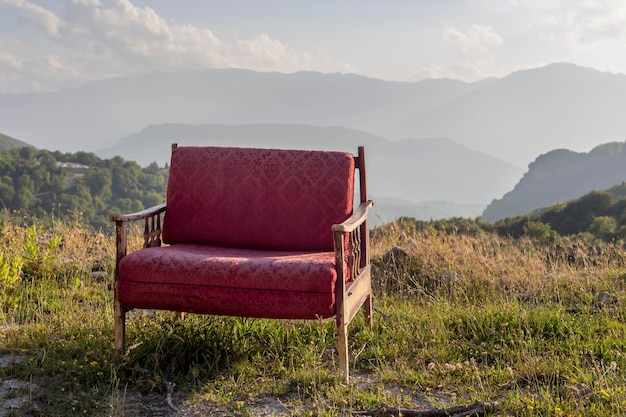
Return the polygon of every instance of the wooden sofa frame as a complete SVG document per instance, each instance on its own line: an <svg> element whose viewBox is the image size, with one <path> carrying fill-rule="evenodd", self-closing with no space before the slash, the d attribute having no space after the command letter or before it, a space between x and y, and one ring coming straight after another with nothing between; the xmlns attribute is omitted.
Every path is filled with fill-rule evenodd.
<svg viewBox="0 0 626 417"><path fill-rule="evenodd" d="M345 382L349 380L348 326L362 306L363 308L367 326L371 329L373 324L372 307L371 272L368 230L368 212L374 203L367 196L365 160L365 152L363 147L359 147L357 156L353 155L355 170L354 175L358 169L360 203L350 216L341 223L330 225L328 232L333 234L334 254L336 275L334 312L338 341L339 371L345 376ZM127 240L129 223L143 221L143 248L162 247L162 224L167 221L167 202L145 210L130 214L112 214L109 219L115 222L116 238L116 260L114 298L114 315L115 349L119 352L123 352L125 344L125 333L126 313L134 307L128 307L122 304L119 297L120 262L129 254ZM158 304L144 308L163 309ZM178 144L173 144L172 152L176 151ZM181 317L186 313L181 311Z"/></svg>

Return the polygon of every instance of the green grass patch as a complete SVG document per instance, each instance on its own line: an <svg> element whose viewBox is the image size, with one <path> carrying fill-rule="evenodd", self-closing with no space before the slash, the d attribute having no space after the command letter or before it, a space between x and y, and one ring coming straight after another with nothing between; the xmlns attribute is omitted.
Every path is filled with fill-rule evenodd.
<svg viewBox="0 0 626 417"><path fill-rule="evenodd" d="M386 234L378 231L374 245L375 313L374 330L367 329L360 314L350 328L351 383L346 385L337 370L336 335L333 321L285 321L190 315L181 321L176 313L132 311L128 316L127 350L120 357L113 353L112 292L113 238L86 232L76 225L61 224L50 230L5 224L0 233L0 280L0 354L22 359L0 369L0 377L36 383L38 387L13 415L32 415L35 411L46 416L96 415L150 415L150 410L129 406L130 398L154 396L164 405L166 390L164 378L190 402L208 402L234 416L253 416L266 398L279 399L287 415L328 417L378 407L382 402L398 407L413 408L426 402L437 407L482 401L498 401L503 415L614 416L626 410L626 325L624 305L626 271L621 265L624 254L622 243L604 244L593 264L573 265L545 256L555 249L530 241L514 241L487 234L471 237L393 229ZM393 246L406 248L402 256L389 256ZM604 302L597 297L604 290L614 297ZM590 390L585 396L577 386Z"/></svg>

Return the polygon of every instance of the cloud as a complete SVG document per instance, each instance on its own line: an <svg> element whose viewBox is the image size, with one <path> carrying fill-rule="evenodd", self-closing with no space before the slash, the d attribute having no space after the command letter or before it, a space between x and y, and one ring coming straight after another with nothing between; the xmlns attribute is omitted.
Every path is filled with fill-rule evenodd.
<svg viewBox="0 0 626 417"><path fill-rule="evenodd" d="M626 3L622 0L583 0L573 5L566 15L564 23L569 36L584 43L605 39L616 40L624 33L623 27L626 22Z"/></svg>
<svg viewBox="0 0 626 417"><path fill-rule="evenodd" d="M558 42L565 42L572 46L589 44L604 41L619 41L626 33L623 28L626 23L626 3L622 0L562 0L557 2L553 1L545 4L539 19L529 24L531 29L538 30L539 34L543 39Z"/></svg>
<svg viewBox="0 0 626 417"><path fill-rule="evenodd" d="M22 70L23 66L22 60L18 57L1 50L0 51L0 68L3 68L11 70Z"/></svg>
<svg viewBox="0 0 626 417"><path fill-rule="evenodd" d="M67 3L66 18L69 30L63 40L68 47L81 49L94 54L95 58L105 58L121 68L138 66L140 68L165 69L169 67L182 67L202 65L213 66L225 66L228 62L223 43L209 30L189 25L177 25L169 22L147 7L142 8L136 7L127 0L117 0L105 7L96 0L72 0Z"/></svg>
<svg viewBox="0 0 626 417"><path fill-rule="evenodd" d="M11 7L20 13L21 18L26 22L44 31L48 35L54 38L58 37L61 29L63 25L63 21L50 11L45 9L42 7L29 2L25 0L0 0L0 3Z"/></svg>
<svg viewBox="0 0 626 417"><path fill-rule="evenodd" d="M461 49L463 53L468 55L479 54L483 55L489 53L490 49L501 46L503 42L502 38L490 27L481 25L473 24L466 32L450 27L443 28L443 37L445 41L458 45Z"/></svg>
<svg viewBox="0 0 626 417"><path fill-rule="evenodd" d="M474 81L494 76L502 76L502 72L497 70L492 52L495 49L500 47L503 43L502 37L489 26L473 24L465 32L453 27L444 27L442 31L443 40L448 43L459 48L462 54L453 64L446 66L437 65L415 71L410 79L419 79L427 77L436 78L454 78L469 81Z"/></svg>
<svg viewBox="0 0 626 417"><path fill-rule="evenodd" d="M42 56L32 59L24 59L0 50L0 93L22 93L26 91L44 91L50 89L50 85L65 86L70 86L75 84L77 80L87 81L87 79L75 68L74 68L59 56L52 54Z"/></svg>
<svg viewBox="0 0 626 417"><path fill-rule="evenodd" d="M281 42L272 38L264 32L247 40L237 40L233 59L241 66L251 69L256 69L262 71L277 70L277 63L280 63L279 68L284 72L292 72L305 68L310 58L308 55L300 53L290 52L287 46Z"/></svg>
<svg viewBox="0 0 626 417"><path fill-rule="evenodd" d="M26 0L0 0L0 5L7 5L17 12L21 20L39 29L47 42L51 42L54 49L54 60L39 57L57 71L68 71L67 77L77 77L81 80L141 73L158 70L177 70L207 68L226 68L231 67L288 72L300 69L310 61L310 56L292 51L288 46L264 33L227 43L221 40L208 28L187 24L180 24L164 18L148 7L137 7L128 0L115 0L104 3L98 0L65 0L64 9L56 14Z"/></svg>

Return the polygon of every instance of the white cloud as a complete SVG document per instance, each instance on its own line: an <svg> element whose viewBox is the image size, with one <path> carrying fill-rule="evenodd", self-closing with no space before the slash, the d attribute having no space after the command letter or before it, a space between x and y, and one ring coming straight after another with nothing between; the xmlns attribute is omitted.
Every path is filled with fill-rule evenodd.
<svg viewBox="0 0 626 417"><path fill-rule="evenodd" d="M22 60L18 57L1 50L0 51L0 68L4 67L5 69L14 70L18 70L22 69L23 65Z"/></svg>
<svg viewBox="0 0 626 417"><path fill-rule="evenodd" d="M583 0L577 3L567 12L564 24L569 36L583 43L606 39L614 40L619 38L623 33L623 27L626 22L626 3L622 0Z"/></svg>
<svg viewBox="0 0 626 417"><path fill-rule="evenodd" d="M454 78L469 81L474 81L490 77L503 75L496 67L493 51L503 45L503 39L492 27L483 25L474 24L464 31L448 26L442 30L443 41L459 48L462 54L452 64L445 66L438 65L420 69L413 74L411 79L419 79L427 77L438 78Z"/></svg>
<svg viewBox="0 0 626 417"><path fill-rule="evenodd" d="M468 55L475 54L488 54L492 48L501 46L503 42L502 38L490 27L481 25L473 24L466 32L450 27L443 28L443 37L445 41L458 45L461 49L463 53Z"/></svg>
<svg viewBox="0 0 626 417"><path fill-rule="evenodd" d="M63 25L63 21L50 11L45 9L42 7L29 2L26 0L0 0L0 3L11 7L20 12L20 15L23 20L44 31L48 35L55 38L59 36L59 33Z"/></svg>
<svg viewBox="0 0 626 417"><path fill-rule="evenodd" d="M188 24L179 24L164 18L148 7L136 7L128 0L115 0L103 3L98 0L65 0L65 9L57 14L24 0L0 0L0 4L8 5L16 11L21 18L38 29L55 48L54 59L42 57L49 67L59 71L68 71L68 76L79 75L79 79L93 79L118 75L134 74L157 70L237 67L242 68L291 72L302 68L311 59L307 55L291 51L288 46L264 33L227 43L221 40L209 29Z"/></svg>
<svg viewBox="0 0 626 417"><path fill-rule="evenodd" d="M87 33L92 41L96 42L130 65L136 64L160 68L237 67L286 71L297 68L299 61L305 57L289 51L286 45L264 33L229 44L218 39L211 30L191 25L177 25L157 15L152 9L135 7L127 0L117 0L111 7L90 7L80 13L80 19L71 20L72 27L80 29L80 33Z"/></svg>
<svg viewBox="0 0 626 417"><path fill-rule="evenodd" d="M76 68L74 68L59 56L55 55L46 55L32 59L25 60L7 53L0 51L0 93L21 93L27 91L41 91L50 89L49 85L64 86L68 86L75 85L77 80L87 81Z"/></svg>
<svg viewBox="0 0 626 417"><path fill-rule="evenodd" d="M233 60L243 67L262 71L275 70L286 72L291 72L303 69L307 67L306 62L311 58L307 55L290 52L286 45L264 33L261 33L248 40L240 40L236 42L236 48L234 48Z"/></svg>
<svg viewBox="0 0 626 417"><path fill-rule="evenodd" d="M622 0L562 0L555 3L548 3L550 7L546 6L536 21L529 23L530 28L538 31L539 36L543 39L565 44L571 47L583 46L587 44L608 41L621 41L626 33L623 28L626 23L626 3Z"/></svg>
<svg viewBox="0 0 626 417"><path fill-rule="evenodd" d="M94 59L108 61L108 67L117 67L121 72L125 69L151 70L181 67L214 66L219 67L228 64L226 57L228 52L222 42L214 36L210 30L189 25L178 25L169 22L148 7L140 8L133 5L127 0L118 0L104 6L96 0L70 0L66 5L66 17L68 31L62 41L71 49L79 49L92 54Z"/></svg>

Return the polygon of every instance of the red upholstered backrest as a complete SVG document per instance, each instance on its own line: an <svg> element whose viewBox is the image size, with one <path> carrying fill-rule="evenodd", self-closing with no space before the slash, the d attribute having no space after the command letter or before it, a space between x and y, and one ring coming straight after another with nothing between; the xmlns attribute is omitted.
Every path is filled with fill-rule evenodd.
<svg viewBox="0 0 626 417"><path fill-rule="evenodd" d="M194 243L218 246L281 250L333 251L332 225L343 221L352 214L354 191L354 158L352 154L339 152L219 147L190 147L176 148L172 154L167 194L167 207L163 227L163 240L167 243Z"/></svg>

